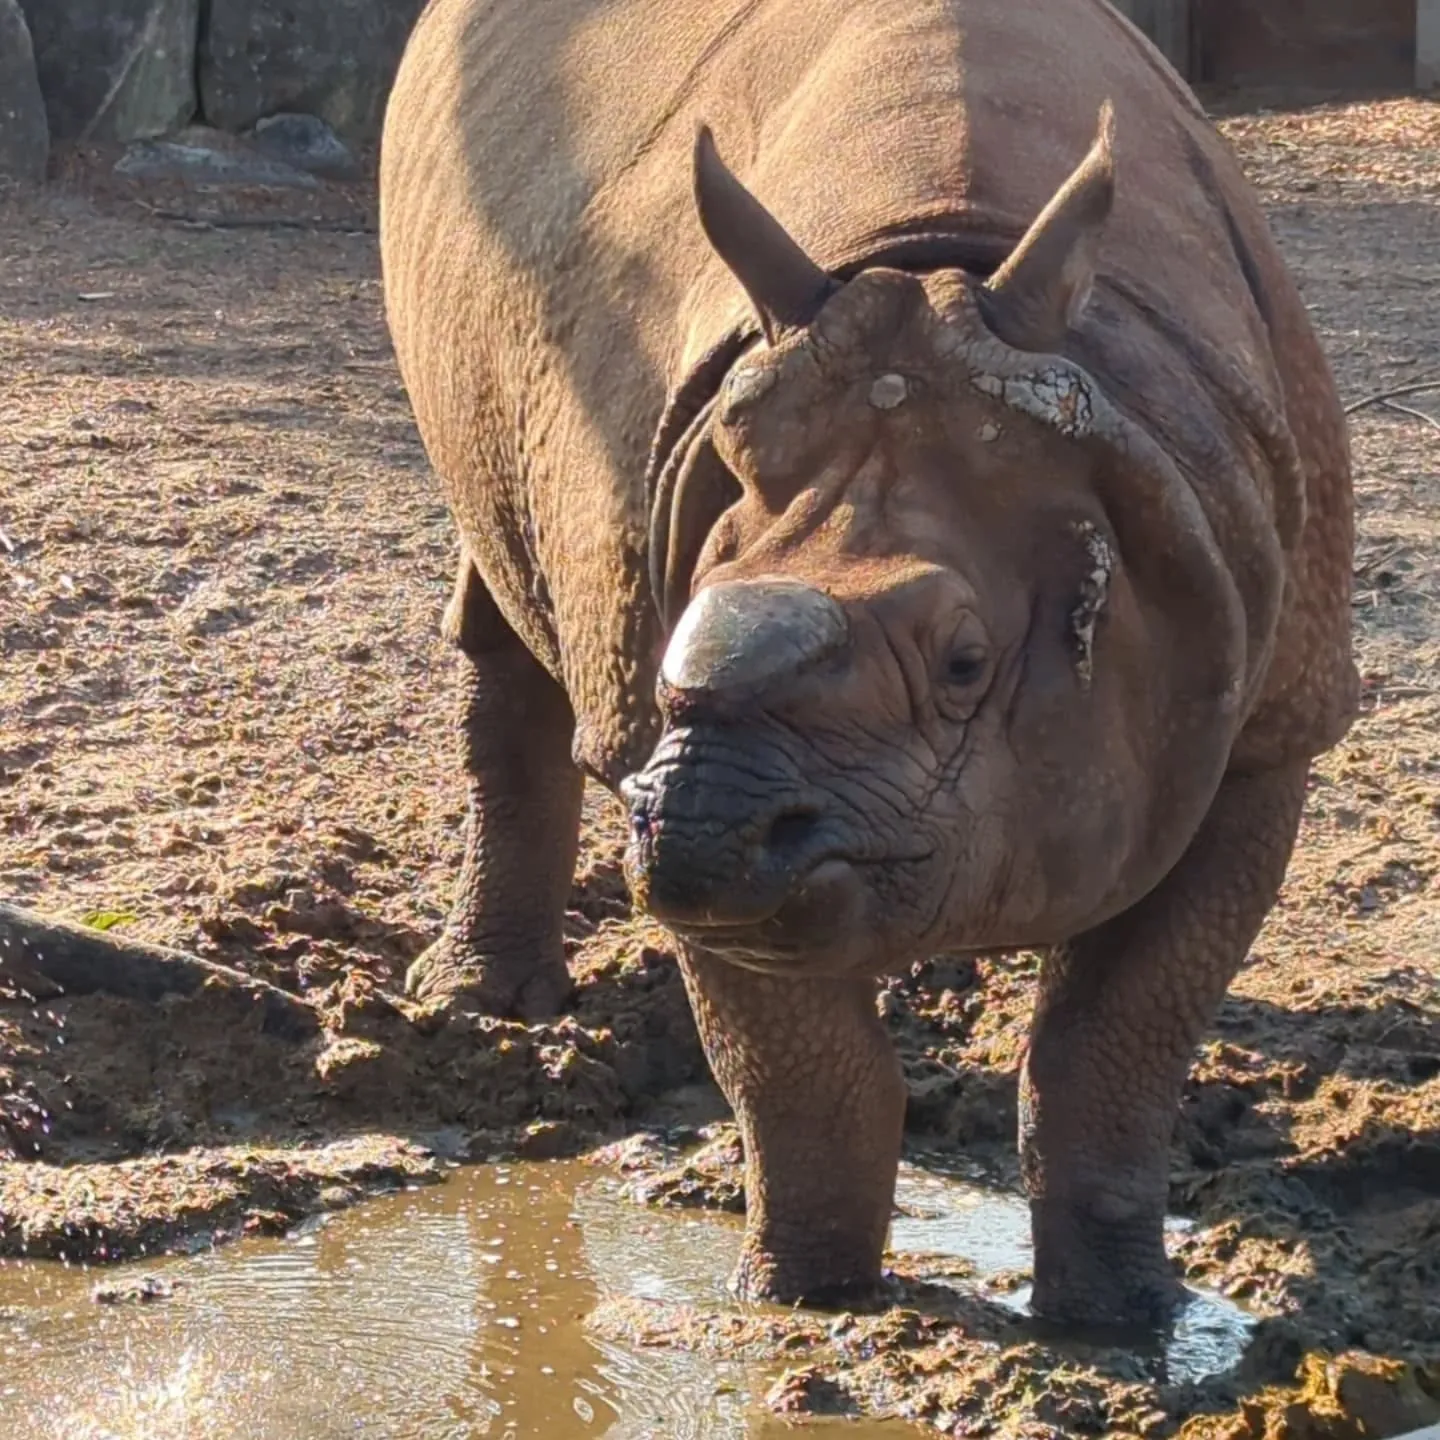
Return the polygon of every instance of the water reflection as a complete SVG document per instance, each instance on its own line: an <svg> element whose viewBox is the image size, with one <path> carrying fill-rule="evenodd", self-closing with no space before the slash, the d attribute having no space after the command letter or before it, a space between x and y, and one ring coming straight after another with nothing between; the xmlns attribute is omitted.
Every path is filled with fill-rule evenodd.
<svg viewBox="0 0 1440 1440"><path fill-rule="evenodd" d="M727 1218L646 1212L620 1198L618 1184L579 1163L480 1167L458 1172L447 1185L386 1197L351 1211L310 1221L285 1238L251 1240L207 1254L127 1269L159 1274L177 1286L173 1298L145 1305L96 1306L89 1295L97 1274L46 1263L0 1265L0 1438L11 1440L324 1440L342 1436L424 1440L519 1436L732 1440L793 1433L756 1409L774 1371L665 1349L608 1344L585 1330L584 1320L600 1298L622 1296L707 1307L730 1304L723 1286L739 1245L738 1223ZM964 1256L982 1276L1029 1265L1028 1216L1018 1200L906 1167L892 1239L894 1249ZM1160 1358L1171 1379L1199 1378L1228 1368L1240 1357L1248 1321L1221 1301L1192 1305ZM896 1440L918 1433L901 1424L853 1423L843 1427L849 1440Z"/></svg>
<svg viewBox="0 0 1440 1440"><path fill-rule="evenodd" d="M503 1170L474 1172L462 1184L390 1197L341 1216L309 1223L287 1239L259 1240L162 1266L178 1287L175 1299L150 1306L94 1307L88 1300L89 1276L42 1267L33 1306L14 1319L7 1378L29 1401L9 1435L146 1435L182 1434L323 1437L338 1435L429 1437L556 1433L575 1421L574 1391L596 1358L574 1319L593 1300L570 1203L574 1177L556 1167L516 1176ZM598 1376L600 1399L612 1389Z"/></svg>
<svg viewBox="0 0 1440 1440"><path fill-rule="evenodd" d="M771 1376L696 1356L608 1344L586 1334L582 1321L602 1294L699 1301L720 1301L739 1237L733 1225L640 1212L586 1166L548 1164L459 1171L448 1185L384 1198L353 1211L309 1222L288 1238L252 1240L198 1257L163 1261L142 1268L176 1283L174 1298L147 1305L96 1306L89 1297L95 1274L41 1263L0 1267L0 1341L5 1353L0 1389L0 1435L6 1440L272 1440L327 1440L338 1436L429 1440L518 1436L726 1440L777 1433L753 1405ZM907 1426L846 1427L857 1440L914 1435Z"/></svg>
<svg viewBox="0 0 1440 1440"><path fill-rule="evenodd" d="M896 1198L903 1212L892 1223L890 1244L894 1250L955 1256L970 1261L979 1277L1029 1269L1032 1255L1028 1207L1020 1198L907 1167L903 1168ZM1157 1341L1149 1358L1155 1378L1171 1383L1197 1382L1229 1371L1243 1358L1255 1321L1233 1303L1213 1294L1192 1291L1170 1334ZM997 1301L1027 1314L1031 1291L1029 1285L993 1296ZM1166 1227L1174 1232L1188 1228L1184 1221L1171 1220Z"/></svg>

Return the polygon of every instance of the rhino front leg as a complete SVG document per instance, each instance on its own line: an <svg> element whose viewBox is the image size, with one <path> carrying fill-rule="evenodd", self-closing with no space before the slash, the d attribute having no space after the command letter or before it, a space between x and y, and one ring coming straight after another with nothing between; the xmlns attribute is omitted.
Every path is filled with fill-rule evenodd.
<svg viewBox="0 0 1440 1440"><path fill-rule="evenodd" d="M898 1168L906 1093L899 1062L876 1009L876 983L873 979L805 980L763 976L699 951L681 953L685 981L710 1066L739 1121L745 1153L746 1229L734 1286L743 1299L823 1305L863 1296L878 1287Z"/></svg>
<svg viewBox="0 0 1440 1440"><path fill-rule="evenodd" d="M574 719L566 693L516 637L469 560L463 559L443 629L460 650L461 694L460 740L469 801L463 861L453 907L442 936L414 962L407 975L407 990L418 999L439 999L490 1014L534 1019L558 1011L572 987L563 954L562 925L577 853L583 778L570 758Z"/></svg>
<svg viewBox="0 0 1440 1440"><path fill-rule="evenodd" d="M1276 897L1292 850L1304 799L1308 762L1279 770L1226 777L1205 822L1184 858L1160 886L1130 911L1052 954L1045 963L1022 1084L1020 1151L1034 1230L1034 1308L1038 1314L1065 1323L1163 1323L1183 1293L1162 1246L1171 1139L1189 1063Z"/></svg>

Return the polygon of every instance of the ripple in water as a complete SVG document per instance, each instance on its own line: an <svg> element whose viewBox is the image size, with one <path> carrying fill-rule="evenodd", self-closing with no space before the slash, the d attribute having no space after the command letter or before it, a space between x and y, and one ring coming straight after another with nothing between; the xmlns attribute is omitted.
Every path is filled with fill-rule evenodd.
<svg viewBox="0 0 1440 1440"><path fill-rule="evenodd" d="M611 1440L732 1440L776 1433L753 1404L772 1376L698 1356L605 1343L585 1332L583 1320L603 1294L706 1304L728 1302L724 1285L739 1243L734 1224L646 1213L586 1166L558 1163L459 1170L448 1184L384 1198L343 1213L307 1222L285 1239L253 1239L201 1255L124 1268L134 1273L161 1273L176 1286L173 1298L148 1305L96 1306L88 1295L97 1273L40 1263L0 1266L0 1440L338 1440L338 1436L413 1440L467 1440L471 1437L607 1437ZM906 1426L847 1427L852 1440L891 1440L914 1433Z"/></svg>
<svg viewBox="0 0 1440 1440"><path fill-rule="evenodd" d="M211 1253L124 1268L163 1275L177 1286L173 1298L148 1305L96 1306L88 1295L96 1273L41 1263L0 1266L0 1437L10 1440L334 1440L341 1436L398 1440L458 1440L479 1436L609 1437L613 1440L725 1440L785 1433L754 1407L774 1372L675 1351L602 1343L582 1323L601 1297L622 1296L709 1308L730 1304L724 1285L738 1249L739 1227L727 1219L644 1212L619 1197L618 1187L579 1163L482 1167L458 1172L447 1185L387 1197L347 1212L307 1222L285 1239L253 1239ZM892 1239L894 1248L964 1256L984 1275L1029 1264L1028 1217L1023 1202L906 1167ZM1170 1379L1194 1379L1231 1367L1242 1349L1248 1322L1235 1308L1204 1296L1186 1312L1162 1357ZM847 1424L849 1440L896 1440L917 1432L899 1423Z"/></svg>

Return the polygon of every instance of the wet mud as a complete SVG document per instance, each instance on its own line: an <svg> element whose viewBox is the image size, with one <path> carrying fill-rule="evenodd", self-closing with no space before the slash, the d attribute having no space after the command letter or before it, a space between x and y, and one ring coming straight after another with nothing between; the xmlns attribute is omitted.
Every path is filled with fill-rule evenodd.
<svg viewBox="0 0 1440 1440"><path fill-rule="evenodd" d="M724 1312L625 1299L606 1301L591 1321L603 1333L717 1356L790 1354L792 1365L766 1398L782 1414L895 1415L959 1436L1182 1435L1188 1440L1321 1440L1396 1435L1440 1422L1440 1350L1432 1339L1405 1345L1409 1314L1398 1315L1384 1339L1411 1359L1383 1358L1351 1345L1315 1306L1297 1314L1294 1298L1252 1306L1253 1285L1226 1284L1214 1268L1184 1259L1209 1230L1202 1215L1173 1215L1167 1224L1169 1247L1190 1279L1188 1304L1164 1334L1058 1333L1029 1317L1029 1221L1023 1198L985 1178L985 1165L957 1166L913 1137L892 1220L886 1293L868 1313L739 1319ZM698 1147L683 1151L654 1137L637 1135L596 1155L625 1177L627 1195L638 1203L675 1212L743 1212L740 1144L731 1124L701 1130ZM1378 1319L1387 1297L1378 1289L1364 1293ZM1349 1304L1361 1288L1353 1272L1342 1281Z"/></svg>
<svg viewBox="0 0 1440 1440"><path fill-rule="evenodd" d="M404 969L440 928L458 862L463 798L445 719L453 660L435 634L455 562L452 531L427 471L387 346L364 187L313 213L197 213L180 226L95 177L80 155L48 192L0 209L0 351L9 408L0 429L0 900L179 947L281 988L314 1022L277 1032L248 993L219 983L156 1001L38 992L0 959L0 1309L14 1336L0 1385L0 1423L28 1405L41 1434L247 1434L244 1407L284 1388L305 1434L355 1418L333 1375L281 1388L265 1376L314 1371L322 1334L384 1422L422 1413L431 1434L512 1433L737 1434L829 1415L893 1416L953 1436L1186 1435L1192 1440L1374 1440L1440 1420L1440 693L1440 433L1427 420L1372 404L1352 416L1359 506L1355 613L1365 701L1355 731L1318 763L1287 887L1192 1068L1172 1151L1170 1249L1197 1297L1177 1336L1115 1344L1035 1333L1025 1312L1028 1265L1015 1168L1016 1080L1038 965L1036 957L938 958L887 984L879 999L909 1084L906 1185L892 1235L890 1305L850 1317L737 1309L720 1287L744 1203L737 1144L706 1071L665 935L631 915L619 871L620 826L604 799L590 795L566 939L576 987L564 1017L536 1027L415 1007L403 997ZM1348 401L1440 374L1440 295L1433 283L1438 107L1401 101L1238 113L1225 121L1301 282ZM525 1260L489 1263L477 1205L505 1160L538 1186ZM346 1340L314 1262L375 1284L349 1300L374 1335ZM550 1232L613 1180L608 1223L546 1255ZM488 1302L558 1317L545 1336L490 1323ZM438 1354L433 1394L415 1393L427 1345ZM649 1234L659 1271L641 1265L632 1236ZM303 1291L305 1325L282 1320Z"/></svg>

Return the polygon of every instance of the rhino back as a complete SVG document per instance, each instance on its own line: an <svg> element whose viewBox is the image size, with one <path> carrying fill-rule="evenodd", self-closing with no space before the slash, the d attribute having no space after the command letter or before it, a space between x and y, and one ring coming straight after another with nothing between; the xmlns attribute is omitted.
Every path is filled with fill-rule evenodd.
<svg viewBox="0 0 1440 1440"><path fill-rule="evenodd" d="M645 581L646 452L670 391L719 337L749 322L742 293L709 251L691 210L689 152L697 120L706 119L742 177L821 264L836 267L863 258L896 233L936 227L1014 241L1085 149L1103 98L1117 106L1120 183L1101 268L1169 305L1199 351L1230 355L1267 402L1327 415L1334 396L1300 306L1249 193L1195 103L1137 32L1100 0L696 0L433 0L408 49L390 105L382 164L382 239L387 299L399 360L428 450L448 492L464 542L514 627L572 694L586 756L609 775L639 763L653 738L652 686L659 636ZM1334 486L1334 435L1326 430L1308 464L1313 484ZM1202 496L1225 531L1226 495ZM1177 404L1174 394L1138 397L1139 408ZM1249 276L1232 240L1237 230L1247 238Z"/></svg>

